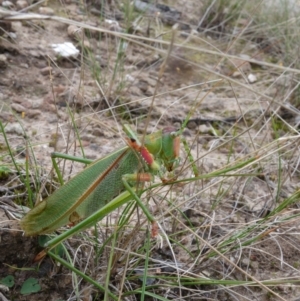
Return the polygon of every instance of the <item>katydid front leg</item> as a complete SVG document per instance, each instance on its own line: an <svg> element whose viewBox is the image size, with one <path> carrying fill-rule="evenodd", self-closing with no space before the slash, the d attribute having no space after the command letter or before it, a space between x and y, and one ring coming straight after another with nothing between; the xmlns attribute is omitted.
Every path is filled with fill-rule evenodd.
<svg viewBox="0 0 300 301"><path fill-rule="evenodd" d="M157 132L146 136L144 140L144 147L130 127L125 125L124 130L128 136L127 143L129 147L139 154L149 168L152 174L158 174L164 184L169 181L164 177L165 171L172 172L178 164L179 151L180 147L180 138L176 130L172 127L165 128L163 131ZM139 197L128 183L128 181L144 182L153 180L153 178L150 173L142 174L124 175L122 179L125 187L131 194L143 211L152 225L151 237L156 237L158 234L158 227L157 223ZM161 162L160 163L155 160L154 157Z"/></svg>
<svg viewBox="0 0 300 301"><path fill-rule="evenodd" d="M147 208L140 199L140 198L132 188L128 182L149 182L153 180L153 177L148 173L141 173L137 174L129 174L122 176L122 180L125 187L130 193L137 203L141 208L148 219L152 223L151 237L155 238L158 234L158 227L156 221ZM131 136L127 141L127 144L136 152L140 154L142 158L150 168L153 172L157 172L160 170L160 166L154 159L153 155L149 152L147 148L142 146L137 138L138 137L134 137L132 132L130 132ZM129 134L128 130L132 130L130 128L126 131Z"/></svg>

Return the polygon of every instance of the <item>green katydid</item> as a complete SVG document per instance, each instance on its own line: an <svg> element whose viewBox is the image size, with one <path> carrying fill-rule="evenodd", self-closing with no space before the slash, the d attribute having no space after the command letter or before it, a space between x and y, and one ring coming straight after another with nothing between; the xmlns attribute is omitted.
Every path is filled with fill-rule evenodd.
<svg viewBox="0 0 300 301"><path fill-rule="evenodd" d="M50 233L62 226L69 224L75 224L89 216L100 208L104 208L123 191L128 190L129 194L125 194L122 200L127 201L134 198L138 203L153 226L152 233L154 237L157 233L157 226L155 220L141 201L128 182L140 182L151 181L153 173L159 175L163 182L165 180L163 175L166 171L171 172L177 164L178 160L180 143L179 133L172 126L146 136L145 135L142 145L137 136L128 125L124 125L124 130L128 137L127 142L128 146L122 148L94 162L47 198L41 202L25 215L21 222L21 227L25 231L25 235L34 235Z"/></svg>

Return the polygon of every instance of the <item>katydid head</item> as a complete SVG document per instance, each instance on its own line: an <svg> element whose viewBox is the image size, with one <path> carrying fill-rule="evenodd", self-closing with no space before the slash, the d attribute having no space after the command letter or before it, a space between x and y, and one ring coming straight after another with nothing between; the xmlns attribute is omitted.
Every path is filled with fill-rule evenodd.
<svg viewBox="0 0 300 301"><path fill-rule="evenodd" d="M156 132L146 136L144 140L145 147L149 150L149 152L153 154L155 158L159 161L165 166L166 170L170 172L174 170L174 169L178 163L180 144L180 137L178 133L174 127L167 127L160 131Z"/></svg>
<svg viewBox="0 0 300 301"><path fill-rule="evenodd" d="M137 136L128 125L124 125L124 130L128 136L127 142L129 146L139 153L152 171L161 171L160 165L163 165L168 172L172 172L177 165L179 160L180 136L180 132L173 127L167 127L162 130L153 133L145 136L143 140L143 146L142 144Z"/></svg>

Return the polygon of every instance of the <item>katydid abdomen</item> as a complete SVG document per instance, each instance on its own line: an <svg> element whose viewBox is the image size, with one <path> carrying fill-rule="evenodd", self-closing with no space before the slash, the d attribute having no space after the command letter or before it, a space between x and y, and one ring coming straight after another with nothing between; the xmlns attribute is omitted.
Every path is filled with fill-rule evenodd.
<svg viewBox="0 0 300 301"><path fill-rule="evenodd" d="M124 147L105 157L94 162L47 198L41 202L28 213L21 221L21 226L26 235L33 235L50 233L62 226L69 224L74 224L87 217L105 205L125 189L123 184L122 177L126 174L132 174L136 173L141 165L140 160L135 152L130 147Z"/></svg>

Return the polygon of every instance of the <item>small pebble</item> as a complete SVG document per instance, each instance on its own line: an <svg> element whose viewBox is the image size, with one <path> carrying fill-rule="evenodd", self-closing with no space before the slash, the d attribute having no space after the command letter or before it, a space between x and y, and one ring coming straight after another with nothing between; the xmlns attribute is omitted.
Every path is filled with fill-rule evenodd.
<svg viewBox="0 0 300 301"><path fill-rule="evenodd" d="M81 28L74 25L70 25L67 30L68 34L69 37L73 39L77 39L82 37L82 32Z"/></svg>
<svg viewBox="0 0 300 301"><path fill-rule="evenodd" d="M10 123L6 125L5 129L6 133L11 133L19 135L23 135L23 130L20 124L18 123Z"/></svg>
<svg viewBox="0 0 300 301"><path fill-rule="evenodd" d="M192 137L192 134L190 130L186 128L183 132L182 135L186 137Z"/></svg>
<svg viewBox="0 0 300 301"><path fill-rule="evenodd" d="M23 106L19 104L15 103L14 102L11 106L11 108L15 111L19 113L26 112L26 108Z"/></svg>
<svg viewBox="0 0 300 301"><path fill-rule="evenodd" d="M246 266L250 266L250 259L249 258L245 258L243 259L242 260L242 265Z"/></svg>
<svg viewBox="0 0 300 301"><path fill-rule="evenodd" d="M59 56L66 58L76 58L78 55L79 54L79 50L70 42L66 42L58 44L53 44L51 45L55 53Z"/></svg>
<svg viewBox="0 0 300 301"><path fill-rule="evenodd" d="M83 43L84 48L91 50L92 49L90 41L85 39Z"/></svg>
<svg viewBox="0 0 300 301"><path fill-rule="evenodd" d="M104 24L105 27L108 27L109 30L112 31L120 32L121 30L120 26L118 22L114 20L105 19Z"/></svg>
<svg viewBox="0 0 300 301"><path fill-rule="evenodd" d="M19 66L23 68L28 69L29 67L30 66L26 63L20 63Z"/></svg>
<svg viewBox="0 0 300 301"><path fill-rule="evenodd" d="M194 121L190 121L187 123L187 127L190 129L195 129L197 127L197 123Z"/></svg>
<svg viewBox="0 0 300 301"><path fill-rule="evenodd" d="M211 128L208 126L204 124L203 124L199 126L199 132L202 134L207 134L211 132Z"/></svg>
<svg viewBox="0 0 300 301"><path fill-rule="evenodd" d="M28 109L26 116L28 116L30 118L34 118L40 115L41 115L41 111L40 110L30 109L29 111Z"/></svg>
<svg viewBox="0 0 300 301"><path fill-rule="evenodd" d="M249 73L251 70L251 66L249 62L239 59L232 59L231 61L236 69L237 67L239 71L243 73Z"/></svg>
<svg viewBox="0 0 300 301"><path fill-rule="evenodd" d="M49 66L45 67L44 68L40 70L40 73L45 76L46 75L48 75L52 72L53 68Z"/></svg>
<svg viewBox="0 0 300 301"><path fill-rule="evenodd" d="M232 77L235 78L242 77L242 75L240 71L236 71L232 73Z"/></svg>
<svg viewBox="0 0 300 301"><path fill-rule="evenodd" d="M14 121L15 121L15 117L12 113L6 112L0 112L0 119L2 122L6 122L10 123Z"/></svg>
<svg viewBox="0 0 300 301"><path fill-rule="evenodd" d="M12 8L14 7L14 4L10 1L3 1L2 4L3 7Z"/></svg>
<svg viewBox="0 0 300 301"><path fill-rule="evenodd" d="M290 87L291 83L293 80L292 76L290 74L288 75L282 75L276 79L276 84L280 84L279 85L284 87L286 88ZM277 89L276 90L277 92Z"/></svg>
<svg viewBox="0 0 300 301"><path fill-rule="evenodd" d="M251 84L256 82L257 81L257 77L253 74L249 74L248 77L249 84L250 82Z"/></svg>
<svg viewBox="0 0 300 301"><path fill-rule="evenodd" d="M17 34L13 32L9 32L9 37L12 39L16 39L17 38Z"/></svg>
<svg viewBox="0 0 300 301"><path fill-rule="evenodd" d="M98 128L94 128L93 133L94 136L98 137L102 137L103 135L103 131L102 130Z"/></svg>
<svg viewBox="0 0 300 301"><path fill-rule="evenodd" d="M3 70L7 68L7 59L5 55L4 54L0 54L0 70Z"/></svg>
<svg viewBox="0 0 300 301"><path fill-rule="evenodd" d="M54 10L48 7L40 7L39 9L39 13L41 14L48 15L54 15Z"/></svg>
<svg viewBox="0 0 300 301"><path fill-rule="evenodd" d="M27 1L23 0L18 0L16 3L17 9L19 9L20 10L25 8L29 6L28 5Z"/></svg>

